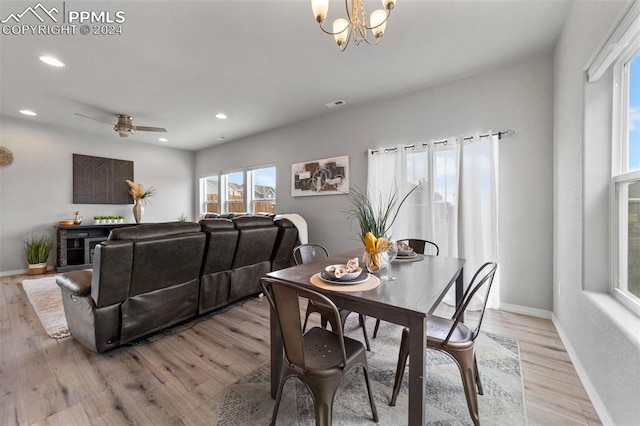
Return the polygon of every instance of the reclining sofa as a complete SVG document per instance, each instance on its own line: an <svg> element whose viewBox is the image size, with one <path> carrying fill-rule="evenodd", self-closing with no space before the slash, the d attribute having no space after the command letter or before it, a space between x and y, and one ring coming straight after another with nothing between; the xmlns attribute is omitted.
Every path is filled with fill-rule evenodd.
<svg viewBox="0 0 640 426"><path fill-rule="evenodd" d="M180 222L149 224L113 229L107 240L97 245L94 254L93 269L68 272L57 277L56 282L62 291L63 305L71 335L90 350L101 353L162 329L213 310L227 306L241 299L262 292L258 281L265 273L293 265L292 251L298 240L296 227L288 220L275 220L269 215L230 215L202 220L198 223Z"/></svg>

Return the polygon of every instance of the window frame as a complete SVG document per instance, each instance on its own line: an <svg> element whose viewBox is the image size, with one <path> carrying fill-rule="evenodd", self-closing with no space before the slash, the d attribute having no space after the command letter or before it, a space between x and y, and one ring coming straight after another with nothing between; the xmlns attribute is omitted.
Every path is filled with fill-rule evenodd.
<svg viewBox="0 0 640 426"><path fill-rule="evenodd" d="M270 163L268 164L248 167L246 173L246 185L248 189L246 193L247 205L251 209L247 208L247 212L256 213L255 208L255 203L258 201L273 201L274 209L273 213L275 213L277 202L277 186L274 186L275 193L273 199L259 199L257 200L254 196L254 185L255 185L253 173L259 170L274 168L274 174L277 180L277 168L275 163Z"/></svg>
<svg viewBox="0 0 640 426"><path fill-rule="evenodd" d="M635 37L620 53L613 65L612 98L613 102L612 111L612 145L610 198L611 214L611 238L612 250L610 291L614 298L636 314L640 316L640 298L628 291L628 239L629 235L628 220L628 185L640 181L640 170L629 170L629 130L629 88L630 81L629 64L636 55L640 55L640 37Z"/></svg>
<svg viewBox="0 0 640 426"><path fill-rule="evenodd" d="M220 195L221 214L234 213L229 211L228 186L228 176L237 173L241 173L243 178L242 189L242 213L247 211L247 199L246 182L247 184L246 168L240 169L234 169L220 172Z"/></svg>
<svg viewBox="0 0 640 426"><path fill-rule="evenodd" d="M208 211L207 206L211 204L217 204L218 208L216 213L220 213L220 177L220 173L209 173L200 176L199 181L199 206L200 214L213 213ZM211 177L217 177L218 189L218 199L216 203L207 201L207 180Z"/></svg>

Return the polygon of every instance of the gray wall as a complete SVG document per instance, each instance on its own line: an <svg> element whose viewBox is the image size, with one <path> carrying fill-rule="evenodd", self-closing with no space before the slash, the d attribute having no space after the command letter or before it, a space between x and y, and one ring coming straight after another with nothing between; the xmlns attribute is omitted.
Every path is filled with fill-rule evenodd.
<svg viewBox="0 0 640 426"><path fill-rule="evenodd" d="M177 220L182 213L193 219L194 200L193 176L194 152L136 143L131 139L120 138L113 134L103 137L75 132L38 124L37 119L23 120L1 117L0 126L0 143L13 151L15 159L13 165L0 169L0 274L5 275L26 270L27 264L23 254L23 241L34 232L54 236L54 226L60 220L74 218L73 212L78 209L85 223L93 223L93 215L123 215L126 222L133 222L132 205L74 205L72 197L72 157L73 153L134 161L134 179L146 187L154 186L158 194L150 200L151 204L145 210L143 220L152 222ZM49 268L53 267L55 260L55 251L49 259Z"/></svg>
<svg viewBox="0 0 640 426"><path fill-rule="evenodd" d="M291 198L291 163L349 154L351 185L366 187L366 157L363 153L368 148L411 143L425 140L492 130L515 129L517 136L500 141L499 210L499 255L502 289L500 297L503 303L550 311L552 307L552 128L553 68L552 58L547 56L504 67L476 76L396 97L378 103L335 110L319 117L248 138L198 152L196 159L196 175L201 176L222 171L274 162L277 167L277 212L282 213L299 213L308 221L310 241L322 244L335 253L360 246L355 228L343 212L347 207L345 197L340 195Z"/></svg>
<svg viewBox="0 0 640 426"><path fill-rule="evenodd" d="M605 424L637 425L640 418L640 319L615 301L608 293L610 281L609 246L609 182L611 174L611 73L605 75L599 83L585 83L585 66L607 36L626 4L622 2L574 2L554 55L554 259L554 314L556 323L578 370L583 373L583 381Z"/></svg>

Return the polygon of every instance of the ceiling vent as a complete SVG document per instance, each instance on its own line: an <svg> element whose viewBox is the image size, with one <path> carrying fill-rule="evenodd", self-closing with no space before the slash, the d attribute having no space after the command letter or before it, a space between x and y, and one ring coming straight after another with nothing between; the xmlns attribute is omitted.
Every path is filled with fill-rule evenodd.
<svg viewBox="0 0 640 426"><path fill-rule="evenodd" d="M338 100L325 104L326 107L331 108L337 107L345 104L347 103L343 100Z"/></svg>

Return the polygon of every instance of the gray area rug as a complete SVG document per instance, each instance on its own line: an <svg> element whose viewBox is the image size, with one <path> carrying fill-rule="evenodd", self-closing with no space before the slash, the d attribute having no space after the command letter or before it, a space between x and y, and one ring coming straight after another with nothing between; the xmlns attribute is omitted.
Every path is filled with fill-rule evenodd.
<svg viewBox="0 0 640 426"><path fill-rule="evenodd" d="M55 281L56 276L47 276L47 277L36 279L23 280L22 285L29 300L38 318L49 336L58 339L64 338L70 335L64 312L62 301L61 291Z"/></svg>
<svg viewBox="0 0 640 426"><path fill-rule="evenodd" d="M524 406L518 340L493 334L483 333L477 339L477 354L484 395L478 395L481 424L492 425L523 425L527 424ZM247 376L228 388L210 403L211 425L268 425L271 417L275 401L270 398L270 368L268 363L261 366ZM398 425L407 424L407 388L408 366L405 373L403 385L395 407L387 405L392 391L401 332L401 327L383 321L377 338L371 340L372 351L367 354L375 401L380 419L378 425ZM426 425L472 425L458 368L450 357L437 351L427 350ZM373 425L362 370L357 368L346 377L334 400L333 425ZM312 397L306 387L298 379L292 378L286 382L277 420L277 425L315 425ZM362 331L357 326L357 315L350 316L344 333L355 339L362 339Z"/></svg>

